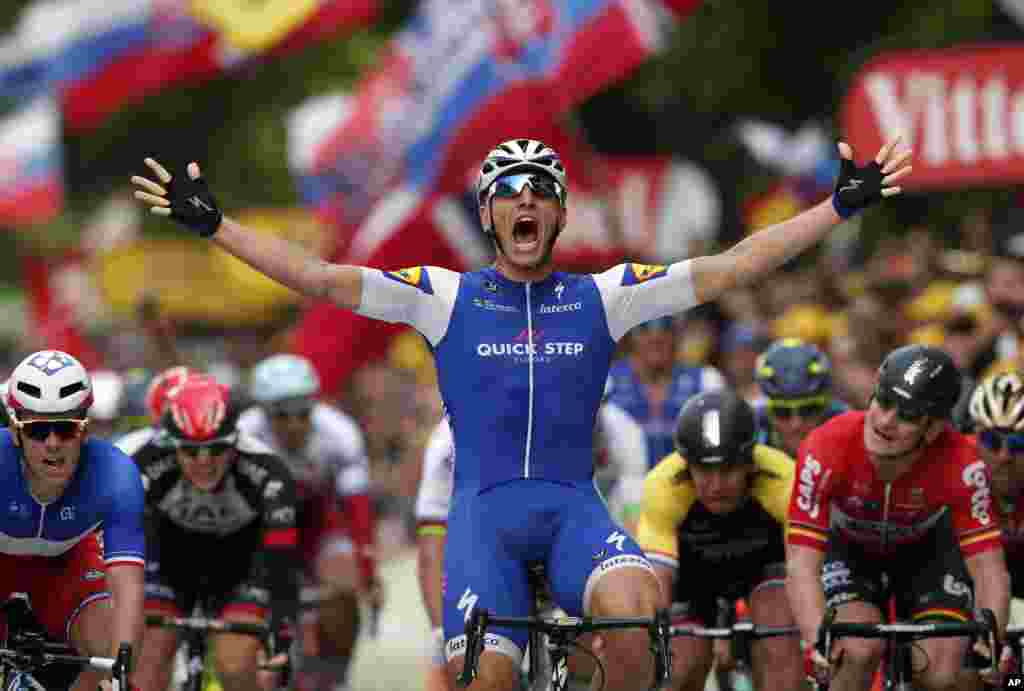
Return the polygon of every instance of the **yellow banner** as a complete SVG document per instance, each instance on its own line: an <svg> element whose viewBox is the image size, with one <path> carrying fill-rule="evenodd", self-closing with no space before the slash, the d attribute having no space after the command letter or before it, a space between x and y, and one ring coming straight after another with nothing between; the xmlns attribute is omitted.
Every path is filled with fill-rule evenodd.
<svg viewBox="0 0 1024 691"><path fill-rule="evenodd" d="M179 239L158 239L144 240L116 249L101 256L93 266L97 284L115 315L130 318L143 296L152 296L157 299L164 314L175 321L190 321L229 326L245 326L269 323L280 317L283 310L300 302L301 296L257 272L207 241L198 241L188 237ZM253 210L234 215L243 224L260 232L276 232L316 253L322 238L321 228L306 211L298 210Z"/></svg>
<svg viewBox="0 0 1024 691"><path fill-rule="evenodd" d="M319 7L321 0L191 0L192 13L195 18L219 30L234 47L247 52L262 52L273 46L312 17Z"/></svg>

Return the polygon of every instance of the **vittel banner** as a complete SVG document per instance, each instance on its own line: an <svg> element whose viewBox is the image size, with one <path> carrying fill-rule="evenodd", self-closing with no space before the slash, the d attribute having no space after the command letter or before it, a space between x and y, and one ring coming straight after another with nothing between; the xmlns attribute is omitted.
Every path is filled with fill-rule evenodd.
<svg viewBox="0 0 1024 691"><path fill-rule="evenodd" d="M882 143L898 135L914 150L913 171L903 185L908 188L961 187L969 185L1003 185L1024 182L1024 45L998 44L941 50L885 53L865 65L855 78L842 106L843 135L855 150L858 160L873 157Z"/></svg>

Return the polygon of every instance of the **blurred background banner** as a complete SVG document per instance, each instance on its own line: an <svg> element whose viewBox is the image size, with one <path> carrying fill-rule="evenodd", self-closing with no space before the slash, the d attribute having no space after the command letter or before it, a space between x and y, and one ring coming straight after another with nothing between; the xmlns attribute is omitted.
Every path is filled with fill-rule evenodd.
<svg viewBox="0 0 1024 691"><path fill-rule="evenodd" d="M60 111L54 94L42 90L34 94L8 95L0 91L0 225L11 227L23 227L51 222L63 208L64 186L60 134Z"/></svg>
<svg viewBox="0 0 1024 691"><path fill-rule="evenodd" d="M1024 182L1024 46L1018 43L960 47L944 50L893 52L881 54L862 67L846 96L842 116L844 130L856 151L876 151L883 141L901 133L915 152L914 169L903 185L908 188L947 188L978 184L1003 185Z"/></svg>
<svg viewBox="0 0 1024 691"><path fill-rule="evenodd" d="M227 70L243 68L254 61L296 51L310 44L367 26L376 16L376 0L278 0L253 4L244 0L92 0L85 2L74 0L49 1L32 4L22 17L21 31L42 31L45 26L88 27L74 30L63 50L54 52L63 88L63 109L69 129L83 130L98 126L108 115L157 91L179 83L192 83L213 77Z"/></svg>
<svg viewBox="0 0 1024 691"><path fill-rule="evenodd" d="M403 186L420 203L435 193L462 193L466 173L494 143L544 127L600 88L625 76L651 55L659 43L663 6L648 0L530 0L526 2L425 0L402 31L393 38L376 67L362 79L351 98L298 110L291 127L317 133L302 139L301 168L296 170L306 202L350 232L369 216L373 207Z"/></svg>
<svg viewBox="0 0 1024 691"><path fill-rule="evenodd" d="M320 97L296 108L289 120L290 161L305 201L336 231L332 260L390 269L430 263L455 270L473 269L489 258L489 249L480 234L474 201L465 199L483 154L498 142L515 137L539 138L562 152L575 184L581 185L580 204L572 191L574 213L587 222L574 224L577 236L559 246L559 261L570 266L622 257L621 227L603 198L612 194L615 182L600 172L605 164L588 153L588 145L560 123L569 108L635 69L657 50L668 17L683 18L698 6L698 2L680 2L669 8L653 0L530 0L522 3L502 0L424 0L406 26L390 42L376 68L363 78L353 93ZM325 303L309 310L293 334L293 348L315 362L326 390L335 390L355 368L380 356L400 329L368 320Z"/></svg>

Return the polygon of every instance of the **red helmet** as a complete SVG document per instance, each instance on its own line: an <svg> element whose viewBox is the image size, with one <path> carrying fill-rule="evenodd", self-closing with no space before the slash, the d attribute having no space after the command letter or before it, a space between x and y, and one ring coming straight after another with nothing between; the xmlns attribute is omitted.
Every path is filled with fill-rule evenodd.
<svg viewBox="0 0 1024 691"><path fill-rule="evenodd" d="M153 423L158 424L162 417L170 390L180 385L194 371L185 366L175 366L159 373L150 381L145 394L145 406Z"/></svg>
<svg viewBox="0 0 1024 691"><path fill-rule="evenodd" d="M221 442L234 443L239 409L232 402L229 388L206 374L192 373L179 385L171 389L167 396L166 406L162 419L162 425L167 434L178 443L202 445Z"/></svg>

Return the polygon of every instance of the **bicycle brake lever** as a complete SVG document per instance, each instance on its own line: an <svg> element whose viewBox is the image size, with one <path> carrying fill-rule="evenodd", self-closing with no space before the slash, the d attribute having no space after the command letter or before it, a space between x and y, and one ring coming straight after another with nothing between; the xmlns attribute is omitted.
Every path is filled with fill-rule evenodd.
<svg viewBox="0 0 1024 691"><path fill-rule="evenodd" d="M478 674L478 668L479 658L482 651L489 618L488 612L482 608L475 608L465 628L466 642L466 650L463 668L457 678L457 687L466 688L474 681Z"/></svg>

